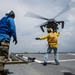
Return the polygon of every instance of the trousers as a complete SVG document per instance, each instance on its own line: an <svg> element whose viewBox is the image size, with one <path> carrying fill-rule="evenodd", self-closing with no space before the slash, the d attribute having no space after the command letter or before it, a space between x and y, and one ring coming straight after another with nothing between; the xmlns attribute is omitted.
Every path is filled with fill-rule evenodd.
<svg viewBox="0 0 75 75"><path fill-rule="evenodd" d="M4 39L0 42L0 70L1 72L4 68L5 60L8 59L9 49L9 47L10 43Z"/></svg>
<svg viewBox="0 0 75 75"><path fill-rule="evenodd" d="M44 61L47 62L49 57L49 55L53 49L54 52L54 59L56 64L58 64L59 63L58 58L57 48L52 48L49 46L48 45L47 52L44 56Z"/></svg>

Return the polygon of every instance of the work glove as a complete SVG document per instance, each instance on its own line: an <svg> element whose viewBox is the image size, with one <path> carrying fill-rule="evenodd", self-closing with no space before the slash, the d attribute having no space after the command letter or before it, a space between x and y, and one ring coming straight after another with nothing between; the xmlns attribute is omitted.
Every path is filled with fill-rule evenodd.
<svg viewBox="0 0 75 75"><path fill-rule="evenodd" d="M35 38L36 40L40 40L40 38Z"/></svg>
<svg viewBox="0 0 75 75"><path fill-rule="evenodd" d="M17 38L14 38L13 41L13 43L14 41L16 46L17 42Z"/></svg>

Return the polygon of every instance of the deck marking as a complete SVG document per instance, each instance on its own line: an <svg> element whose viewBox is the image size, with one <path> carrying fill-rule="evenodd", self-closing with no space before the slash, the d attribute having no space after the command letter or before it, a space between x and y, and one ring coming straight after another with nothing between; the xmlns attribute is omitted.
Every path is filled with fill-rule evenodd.
<svg viewBox="0 0 75 75"><path fill-rule="evenodd" d="M75 53L67 53L70 55L74 55L75 57Z"/></svg>
<svg viewBox="0 0 75 75"><path fill-rule="evenodd" d="M59 71L64 73L66 73L64 72L71 73L71 71L69 70L63 69L65 70L61 70Z"/></svg>
<svg viewBox="0 0 75 75"><path fill-rule="evenodd" d="M62 72L71 72L68 70L59 70Z"/></svg>
<svg viewBox="0 0 75 75"><path fill-rule="evenodd" d="M71 61L75 61L75 59L66 59L64 60L59 60L59 62L64 62ZM38 63L43 63L45 61L37 60L35 59L34 61ZM47 61L48 63L52 62L56 62L54 61ZM27 59L28 57L23 56L23 58Z"/></svg>

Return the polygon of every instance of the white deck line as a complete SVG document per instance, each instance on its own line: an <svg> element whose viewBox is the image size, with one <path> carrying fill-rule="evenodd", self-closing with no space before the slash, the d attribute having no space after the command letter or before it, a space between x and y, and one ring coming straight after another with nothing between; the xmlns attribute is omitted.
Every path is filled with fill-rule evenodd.
<svg viewBox="0 0 75 75"><path fill-rule="evenodd" d="M64 60L59 60L59 62L64 62L71 61L75 61L75 59L66 59ZM43 63L45 61L35 60L37 59L33 60L38 63ZM28 59L28 57L23 56L24 59ZM54 61L47 61L48 63L52 62L56 62Z"/></svg>
<svg viewBox="0 0 75 75"><path fill-rule="evenodd" d="M75 53L67 53L70 55L74 55L75 57Z"/></svg>

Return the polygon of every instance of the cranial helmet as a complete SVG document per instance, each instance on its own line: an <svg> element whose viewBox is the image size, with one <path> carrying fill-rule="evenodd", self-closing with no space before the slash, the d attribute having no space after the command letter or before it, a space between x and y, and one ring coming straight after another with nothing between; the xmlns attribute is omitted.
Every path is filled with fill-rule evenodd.
<svg viewBox="0 0 75 75"><path fill-rule="evenodd" d="M7 13L5 15L9 17L15 18L15 13L11 10L7 11Z"/></svg>
<svg viewBox="0 0 75 75"><path fill-rule="evenodd" d="M53 32L53 29L51 28L47 28L47 32Z"/></svg>
<svg viewBox="0 0 75 75"><path fill-rule="evenodd" d="M53 29L51 28L47 28L47 31L49 31L53 32Z"/></svg>

